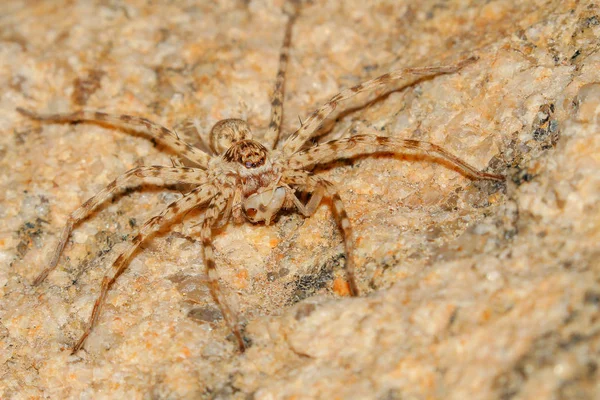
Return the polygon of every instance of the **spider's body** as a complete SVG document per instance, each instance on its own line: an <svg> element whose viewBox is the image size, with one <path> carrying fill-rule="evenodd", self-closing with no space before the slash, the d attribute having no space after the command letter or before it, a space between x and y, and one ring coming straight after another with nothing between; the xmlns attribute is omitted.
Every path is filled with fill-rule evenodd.
<svg viewBox="0 0 600 400"><path fill-rule="evenodd" d="M354 274L352 228L341 199L333 184L311 172L313 165L364 154L409 152L423 153L440 160L473 179L503 180L503 176L481 172L440 147L427 142L370 135L357 135L301 150L326 118L339 103L361 92L384 86L390 82L408 77L416 78L456 72L476 59L471 58L456 64L436 67L409 68L392 72L342 91L308 117L292 135L277 149L283 107L283 87L293 24L297 17L297 10L290 15L286 29L272 103L271 120L262 142L253 139L250 128L244 120L228 119L218 122L212 129L209 139L210 154L182 141L174 132L147 119L128 115L113 115L92 111L80 111L68 114L41 115L19 108L19 112L37 120L53 122L89 121L109 124L139 131L173 149L179 156L193 162L193 167L174 166L170 167L159 166L137 167L121 175L105 188L87 201L70 215L49 265L33 282L39 285L56 266L74 227L100 204L124 187L145 182L146 178L161 179L163 183L187 183L193 188L177 200L168 205L162 212L146 221L133 235L125 249L118 255L109 273L105 276L99 296L94 305L88 327L72 350L79 350L99 318L101 307L111 286L126 268L131 257L143 242L168 222L196 208L204 209L200 233L211 294L222 310L225 321L236 337L241 351L245 345L235 314L230 309L221 292L212 247L212 233L214 228L224 225L231 220L270 224L282 208L294 208L305 216L312 216L324 197L330 198L332 207L343 236L347 256L346 269L350 294L359 295L359 289ZM310 194L309 203L303 204L296 195L298 191Z"/></svg>
<svg viewBox="0 0 600 400"><path fill-rule="evenodd" d="M237 119L227 119L218 122L212 129L209 142L214 153L222 151L221 155L213 158L209 163L207 172L212 182L219 182L221 187L229 187L238 195L234 197L230 212L232 213L235 220L239 222L242 218L240 211L244 211L246 218L252 223L265 222L268 226L272 219L284 205L290 205L290 201L286 202L285 189L277 185L280 180L283 167L275 150L271 152L259 142L252 139L251 131L245 121ZM221 224L227 223L226 218L222 218Z"/></svg>

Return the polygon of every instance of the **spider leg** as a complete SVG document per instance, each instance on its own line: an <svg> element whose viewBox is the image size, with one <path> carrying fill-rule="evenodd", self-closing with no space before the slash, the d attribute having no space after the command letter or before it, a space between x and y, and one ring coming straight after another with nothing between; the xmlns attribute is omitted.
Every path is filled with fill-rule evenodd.
<svg viewBox="0 0 600 400"><path fill-rule="evenodd" d="M137 167L130 170L121 175L114 180L106 187L89 199L73 212L69 216L60 236L59 242L54 252L49 264L34 280L33 285L36 286L43 282L50 272L56 268L61 255L73 229L79 222L87 217L97 206L101 204L109 198L116 192L137 181L140 183L152 178L161 180L163 185L169 182L182 182L198 184L202 184L206 182L206 173L202 170L193 168L153 166L146 167Z"/></svg>
<svg viewBox="0 0 600 400"><path fill-rule="evenodd" d="M269 149L275 148L280 134L283 111L283 104L285 92L285 77L289 56L289 52L291 45L292 30L294 23L298 16L298 7L292 0L289 4L294 8L288 15L288 20L286 26L283 44L280 53L278 70L271 105L271 116L269 125L264 137L265 146Z"/></svg>
<svg viewBox="0 0 600 400"><path fill-rule="evenodd" d="M242 189L241 187L235 187L233 194L230 198L223 214L221 217L220 222L214 227L219 228L223 226L228 222L230 218L233 219L234 223L239 224L244 221L244 217L242 211L242 206L241 204L243 196Z"/></svg>
<svg viewBox="0 0 600 400"><path fill-rule="evenodd" d="M181 156L197 164L205 170L211 157L197 148L179 139L175 133L164 127L145 118L128 115L114 115L96 111L89 111L83 110L71 113L59 114L39 114L19 107L16 110L20 113L29 117L35 120L49 122L75 122L79 121L94 122L99 122L140 132L163 143L175 151Z"/></svg>
<svg viewBox="0 0 600 400"><path fill-rule="evenodd" d="M344 242L345 250L347 256L345 268L348 279L350 294L357 297L360 293L357 285L355 275L355 268L353 255L354 251L354 246L352 240L353 233L351 224L342 201L337 191L332 183L328 181L303 171L294 171L281 178L286 183L299 186L314 192L308 204L304 209L304 212L314 213L320 202L325 195L331 198L333 207L334 215L341 230Z"/></svg>
<svg viewBox="0 0 600 400"><path fill-rule="evenodd" d="M226 191L214 198L205 211L205 216L200 235L201 235L205 266L206 265L210 293L217 304L230 331L234 334L241 352L245 352L245 344L239 327L239 323L236 312L230 306L219 284L219 276L216 267L212 242L213 228L219 223L219 215L223 213L224 209L231 207L230 203L230 199L233 195L230 191ZM225 212L224 215L230 215L230 212Z"/></svg>
<svg viewBox="0 0 600 400"><path fill-rule="evenodd" d="M193 190L181 198L171 203L158 215L147 220L140 228L130 241L128 245L117 257L113 264L110 272L104 277L101 289L100 294L95 303L86 329L72 350L72 355L81 349L86 339L89 335L96 324L103 304L108 292L115 281L125 270L131 257L144 240L159 230L164 223L170 221L176 217L184 214L192 209L206 204L214 195L216 191L214 187L210 185L203 185Z"/></svg>
<svg viewBox="0 0 600 400"><path fill-rule="evenodd" d="M202 151L212 156L214 153L210 147L209 140L209 132L202 132L199 125L198 119L195 117L191 117L183 120L173 127L173 131L178 137L182 136L185 140L186 139L193 141L195 146Z"/></svg>
<svg viewBox="0 0 600 400"><path fill-rule="evenodd" d="M427 142L408 139L401 139L365 134L353 136L349 138L331 141L295 154L289 159L289 167L296 169L304 169L314 164L325 163L341 158L349 158L359 155L378 153L403 153L408 152L420 154L427 154L443 161L458 170L463 174L474 179L484 179L502 181L506 178L501 175L486 173L479 170L437 145Z"/></svg>
<svg viewBox="0 0 600 400"><path fill-rule="evenodd" d="M324 188L321 186L316 187L312 192L309 200L307 204L305 205L300 201L296 195L293 190L286 185L285 189L288 197L294 205L303 216L308 217L312 216L320 204L324 196L325 192Z"/></svg>
<svg viewBox="0 0 600 400"><path fill-rule="evenodd" d="M287 139L283 146L284 155L289 156L297 152L314 133L330 113L334 111L338 103L354 96L359 93L369 90L373 90L388 84L393 81L409 78L415 79L420 77L433 76L440 74L448 74L458 71L466 65L475 61L476 57L470 57L456 64L428 67L418 67L401 69L391 72L344 90L334 96L326 103L318 109L313 112L303 123L300 128Z"/></svg>

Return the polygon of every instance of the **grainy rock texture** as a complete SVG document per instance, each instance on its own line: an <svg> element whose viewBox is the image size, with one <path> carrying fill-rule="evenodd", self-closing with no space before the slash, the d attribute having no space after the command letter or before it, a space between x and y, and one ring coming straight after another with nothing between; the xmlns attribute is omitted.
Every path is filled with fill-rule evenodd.
<svg viewBox="0 0 600 400"><path fill-rule="evenodd" d="M315 1L304 4L294 30L285 104L284 135L294 131L310 112L341 89L398 68L449 63L477 54L479 60L454 74L439 76L409 85L399 83L340 105L323 129L323 140L363 133L426 140L441 145L481 169L507 174L506 184L474 182L427 157L366 157L334 163L315 172L337 183L355 231L355 257L362 297L350 299L345 292L341 237L326 201L310 219L284 212L272 226L227 225L215 236L215 249L223 286L246 322L247 352L240 355L208 292L195 223L200 215L190 215L145 244L110 293L102 314L83 351L70 356L70 348L84 330L104 274L134 228L180 196L181 187L148 187L122 193L77 227L56 271L37 289L30 282L46 266L69 213L120 174L137 165L170 165L174 154L139 135L95 124L39 124L15 112L17 106L48 113L86 108L144 116L170 127L191 116L203 134L222 117L245 117L260 138L269 120L269 104L286 17L280 0L222 1L3 1L0 6L0 398L311 399L600 399L600 8L595 1L541 0L453 1Z"/></svg>

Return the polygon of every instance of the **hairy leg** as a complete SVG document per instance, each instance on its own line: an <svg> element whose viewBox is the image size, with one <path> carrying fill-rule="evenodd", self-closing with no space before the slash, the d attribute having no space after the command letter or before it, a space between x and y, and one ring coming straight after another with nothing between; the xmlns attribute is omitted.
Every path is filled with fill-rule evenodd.
<svg viewBox="0 0 600 400"><path fill-rule="evenodd" d="M352 239L353 233L351 224L342 201L337 191L332 183L307 172L301 171L293 171L282 178L282 182L300 187L304 190L312 192L312 196L304 210L300 209L302 213L314 213L320 202L324 196L329 196L332 200L334 215L342 233L346 255L346 263L345 268L348 279L350 294L353 296L359 296L359 290L356 281L354 259L353 255L354 251L354 247Z"/></svg>
<svg viewBox="0 0 600 400"><path fill-rule="evenodd" d="M360 155L379 153L409 153L426 154L439 159L455 168L465 175L475 179L486 179L500 181L505 180L504 176L480 171L441 147L428 142L406 139L401 139L371 135L357 135L349 138L331 141L295 154L289 160L289 167L295 169L303 169L319 163L326 163L341 158L349 158Z"/></svg>
<svg viewBox="0 0 600 400"><path fill-rule="evenodd" d="M109 273L107 273L103 279L100 294L95 303L89 321L88 326L79 340L73 348L73 354L81 349L86 339L89 335L96 324L103 304L109 290L116 280L126 269L129 263L131 257L143 241L156 232L167 222L171 221L176 217L184 214L194 208L205 205L216 194L216 190L213 186L205 185L191 191L183 197L171 203L158 215L147 220L130 240L127 246L117 257Z"/></svg>
<svg viewBox="0 0 600 400"><path fill-rule="evenodd" d="M306 217L309 217L313 215L320 204L325 194L325 190L322 186L318 186L311 191L310 196L311 196L307 204L305 205L299 200L294 191L290 188L286 186L286 192L287 198L291 200L291 201L301 214Z"/></svg>
<svg viewBox="0 0 600 400"><path fill-rule="evenodd" d="M338 103L348 99L362 92L375 89L401 79L416 78L456 72L468 64L474 62L477 58L471 57L456 64L441 66L408 68L394 71L383 75L350 88L346 89L334 96L326 103L314 112L303 122L301 127L288 138L284 144L283 149L285 155L289 156L297 152L314 133L330 113L334 111Z"/></svg>
<svg viewBox="0 0 600 400"><path fill-rule="evenodd" d="M150 178L161 180L161 184L175 183L182 182L196 184L202 184L206 183L206 174L203 170L191 168L177 167L148 166L150 167L137 167L130 170L115 179L106 187L98 193L89 199L73 212L69 216L60 236L59 243L55 250L48 266L34 280L33 285L36 286L43 282L50 272L56 268L61 255L73 229L79 222L87 217L97 206L101 204L109 198L116 192L132 184L137 184L142 183Z"/></svg>
<svg viewBox="0 0 600 400"><path fill-rule="evenodd" d="M46 122L75 122L79 121L98 122L134 130L142 133L163 143L177 152L177 154L197 164L205 170L211 157L199 149L179 139L175 133L168 129L145 118L128 115L114 115L96 111L87 111L83 110L71 113L59 114L40 114L21 108L17 108L17 111L33 119Z"/></svg>
<svg viewBox="0 0 600 400"><path fill-rule="evenodd" d="M292 0L288 5L292 8L289 12L288 17L288 21L286 25L284 38L279 59L279 67L276 79L275 86L271 103L271 119L266 133L264 139L265 146L269 149L275 148L280 134L282 117L283 117L283 106L285 91L285 77L289 56L289 52L291 45L292 28L298 15L298 7Z"/></svg>
<svg viewBox="0 0 600 400"><path fill-rule="evenodd" d="M227 190L213 200L207 208L205 212L205 216L201 231L201 236L204 258L204 262L206 267L209 287L211 295L221 311L226 324L235 337L241 352L245 352L245 345L239 325L239 319L236 312L230 306L219 283L219 276L216 267L212 242L213 228L219 224L219 214L232 215L224 209L231 206L230 198L233 196L233 191Z"/></svg>

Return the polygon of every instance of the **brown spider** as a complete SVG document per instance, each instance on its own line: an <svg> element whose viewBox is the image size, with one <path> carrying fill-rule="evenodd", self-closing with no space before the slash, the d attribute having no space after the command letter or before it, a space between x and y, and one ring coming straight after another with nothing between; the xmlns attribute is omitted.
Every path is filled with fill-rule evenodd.
<svg viewBox="0 0 600 400"><path fill-rule="evenodd" d="M287 22L272 102L270 123L262 144L253 139L249 125L241 119L226 119L215 124L210 133L211 155L183 141L172 131L145 118L127 115L112 115L96 111L79 111L71 113L42 115L17 107L19 112L33 119L48 122L72 122L79 121L100 122L138 131L170 147L180 156L194 163L194 167L141 166L129 170L83 204L69 216L49 265L33 282L38 286L56 266L74 227L97 207L118 191L134 182L143 183L146 178L160 178L164 183L183 182L194 188L169 205L159 214L147 220L132 236L126 248L118 255L110 271L104 277L100 293L94 305L87 328L73 348L73 353L79 351L96 323L108 292L115 281L125 270L131 257L139 246L167 222L196 208L203 208L204 212L200 235L211 294L221 310L226 323L235 336L241 351L246 349L236 316L226 302L219 286L211 242L213 229L226 223L231 219L240 223L244 218L253 223L263 222L268 225L282 208L295 208L306 217L313 214L325 196L331 198L334 213L343 235L347 259L345 267L351 296L357 296L359 291L354 274L352 228L340 197L333 184L311 173L310 167L340 158L349 158L365 154L411 152L424 153L441 160L473 179L505 180L503 176L482 172L435 144L421 141L369 135L356 135L346 139L335 140L302 150L305 144L339 103L359 93L381 87L393 81L408 77L416 78L456 72L469 63L476 61L473 57L452 65L403 69L388 73L345 90L334 96L325 104L311 114L281 146L277 148L282 118L285 75L293 25L299 11L294 7ZM304 205L296 195L296 191L311 193L310 200Z"/></svg>

